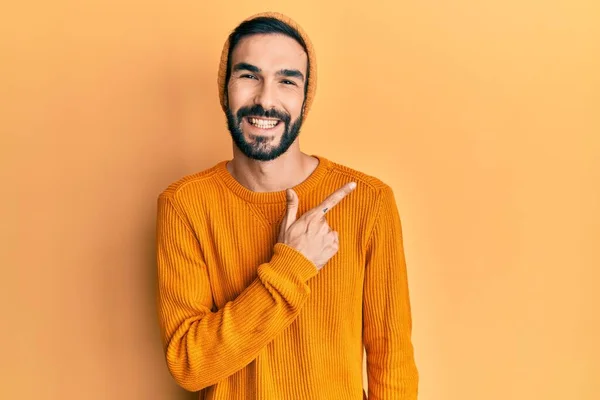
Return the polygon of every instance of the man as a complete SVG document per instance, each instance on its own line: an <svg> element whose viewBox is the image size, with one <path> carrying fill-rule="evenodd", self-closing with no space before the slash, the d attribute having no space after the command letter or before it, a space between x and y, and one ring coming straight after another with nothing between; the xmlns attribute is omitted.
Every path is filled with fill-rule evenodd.
<svg viewBox="0 0 600 400"><path fill-rule="evenodd" d="M362 386L363 344L367 354L369 399L417 399L418 378L411 339L411 315L400 220L391 188L379 180L319 156L311 156L300 152L298 136L314 97L316 85L316 61L312 45L304 31L292 20L278 13L264 13L249 18L232 32L223 49L218 80L220 97L234 145L233 158L173 183L158 197L157 247L159 319L168 368L178 383L189 391L200 391L200 399L287 399L360 400L364 395Z"/></svg>

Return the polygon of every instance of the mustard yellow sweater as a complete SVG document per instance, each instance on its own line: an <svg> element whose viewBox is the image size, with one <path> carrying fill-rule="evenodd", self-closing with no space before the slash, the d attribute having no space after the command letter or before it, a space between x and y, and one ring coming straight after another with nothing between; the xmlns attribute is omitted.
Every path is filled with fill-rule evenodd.
<svg viewBox="0 0 600 400"><path fill-rule="evenodd" d="M369 399L404 400L417 399L418 377L411 339L411 314L400 220L392 189L377 179L316 155L320 162L309 178L295 188L300 202L298 217L321 202L342 185L351 181L357 182L357 188L326 215L332 229L339 232L340 251L320 271L298 251L276 241L280 223L286 209L285 192L253 192L241 185L228 173L225 160L207 170L183 178L169 186L158 198L157 243L158 280L158 313L167 365L178 384L190 391L199 391L200 399L211 400L254 399L277 400L363 400L362 376L363 344L367 354Z"/></svg>

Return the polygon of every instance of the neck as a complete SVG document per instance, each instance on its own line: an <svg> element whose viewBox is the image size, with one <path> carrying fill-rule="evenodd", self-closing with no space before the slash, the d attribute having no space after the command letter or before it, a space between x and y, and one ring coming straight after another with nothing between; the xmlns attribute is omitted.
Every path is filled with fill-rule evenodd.
<svg viewBox="0 0 600 400"><path fill-rule="evenodd" d="M308 178L317 166L319 160L302 152L293 146L286 152L276 159L269 161L260 161L248 158L234 146L234 158L227 164L227 168L231 175L242 185L255 192L274 192L281 191L296 186Z"/></svg>

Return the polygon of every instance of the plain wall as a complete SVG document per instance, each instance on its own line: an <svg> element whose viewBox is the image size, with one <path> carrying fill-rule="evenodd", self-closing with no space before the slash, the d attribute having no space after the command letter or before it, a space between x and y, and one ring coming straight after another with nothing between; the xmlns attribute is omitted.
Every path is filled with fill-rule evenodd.
<svg viewBox="0 0 600 400"><path fill-rule="evenodd" d="M599 242L600 236L600 5L596 0L504 1L395 1L343 2L272 0L257 2L56 0L52 2L21 1L3 5L0 15L0 137L1 342L0 399L193 399L171 380L161 352L155 308L154 230L157 194L172 181L231 157L231 143L217 97L216 79L220 50L231 28L254 12L273 10L289 14L310 33L318 58L318 94L300 138L304 152L322 155L382 179L393 187L402 217L413 307L414 337L423 400L594 400L600 398Z"/></svg>

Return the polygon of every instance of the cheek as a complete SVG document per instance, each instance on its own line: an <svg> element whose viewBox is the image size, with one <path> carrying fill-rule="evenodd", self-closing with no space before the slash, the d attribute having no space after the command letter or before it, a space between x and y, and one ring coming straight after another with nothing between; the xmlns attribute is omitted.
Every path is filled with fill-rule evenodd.
<svg viewBox="0 0 600 400"><path fill-rule="evenodd" d="M294 120L300 116L304 99L304 95L302 91L302 93L295 92L289 91L291 92L284 92L281 97L285 99L283 103L286 109L290 114L293 120Z"/></svg>
<svg viewBox="0 0 600 400"><path fill-rule="evenodd" d="M253 97L253 93L252 88L248 85L242 85L234 83L230 83L228 86L228 98L229 106L231 110L236 110L242 106L247 104L251 101Z"/></svg>

